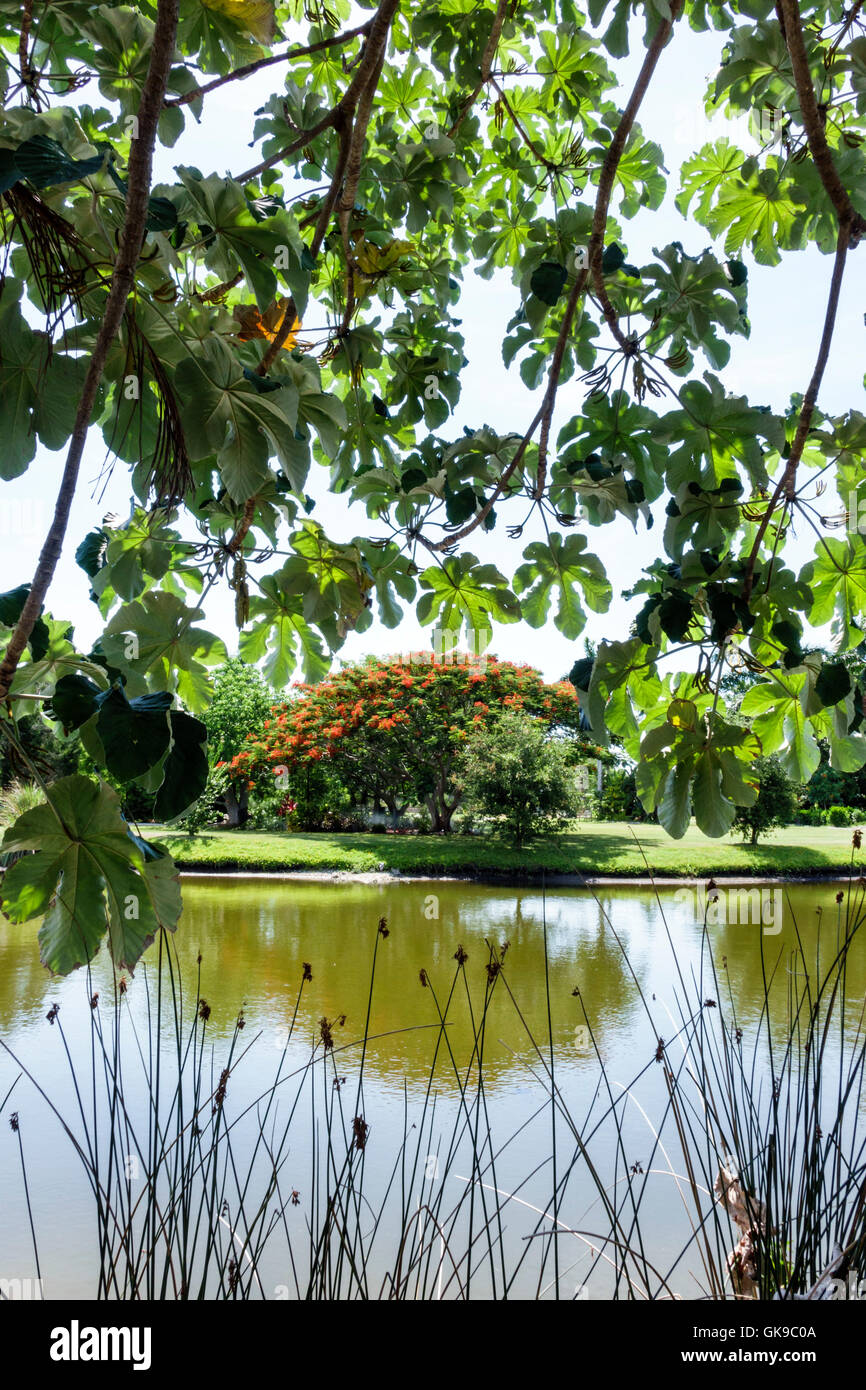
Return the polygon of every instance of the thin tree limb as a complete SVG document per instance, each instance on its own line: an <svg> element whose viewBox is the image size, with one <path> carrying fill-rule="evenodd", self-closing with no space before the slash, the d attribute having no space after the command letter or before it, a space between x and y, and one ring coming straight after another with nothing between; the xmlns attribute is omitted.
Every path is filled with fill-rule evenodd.
<svg viewBox="0 0 866 1390"><path fill-rule="evenodd" d="M310 248L311 255L315 257L321 247L343 179L351 137L351 123L344 119L341 134L341 145L337 163L330 187L317 218L316 226ZM290 297L277 333L255 369L257 375L265 377L292 330L297 314L294 299ZM255 494L246 500L242 519L226 547L229 554L234 555L239 550L255 519Z"/></svg>
<svg viewBox="0 0 866 1390"><path fill-rule="evenodd" d="M367 85L361 95L351 134L351 139L345 169L344 185L338 208L338 217L346 260L347 278L346 305L342 323L342 332L347 332L355 305L354 286L355 263L349 239L349 225L356 198L359 183L368 126L372 113L373 103L384 63L386 39L382 45L378 61L372 71Z"/></svg>
<svg viewBox="0 0 866 1390"><path fill-rule="evenodd" d="M750 599L760 548L770 522L782 498L787 509L795 503L796 474L806 442L831 346L848 250L856 248L866 227L866 222L855 209L838 173L826 136L814 91L803 34L799 6L794 0L777 0L777 14L791 60L794 80L810 151L823 185L834 207L839 226L835 259L821 339L813 373L804 396L794 440L785 470L762 517L747 560L742 592L745 601Z"/></svg>
<svg viewBox="0 0 866 1390"><path fill-rule="evenodd" d="M34 74L30 63L29 48L29 42L32 25L32 0L23 0L21 23L19 38L19 69L22 85L32 98L35 94Z"/></svg>
<svg viewBox="0 0 866 1390"><path fill-rule="evenodd" d="M812 375L803 400L795 436L785 470L761 519L747 562L743 591L743 598L748 602L753 588L755 567L762 542L770 521L780 501L784 496L786 508L794 502L796 474L804 449L831 347L847 255L850 248L850 225L847 221L840 226L834 264L820 345Z"/></svg>
<svg viewBox="0 0 866 1390"><path fill-rule="evenodd" d="M630 97L609 146L601 169L588 251L589 273L593 278L603 309L606 303L616 329L615 336L622 339L621 346L627 346L604 288L602 261L605 231L617 170L638 111L648 89L662 52L670 37L674 23L682 11L682 0L675 0L671 7L672 18L661 22L648 49ZM547 473L547 448L566 343L579 296L586 282L586 273L576 283L566 310L550 369L540 436L537 478L533 496L538 500L543 495Z"/></svg>
<svg viewBox="0 0 866 1390"><path fill-rule="evenodd" d="M359 93L358 110L353 122L353 111L341 102L331 114L331 123L340 133L340 147L337 161L329 189L318 215L309 253L315 258L319 252L342 187L344 191L340 212L342 227L342 203L351 198L349 210L353 207L360 175L364 141L372 109L372 102L382 69L390 26L390 18L381 35L378 59L366 66L367 84ZM290 296L277 333L255 369L259 376L266 376L291 332L297 315L294 299ZM254 498L247 499L242 520L227 546L230 554L237 553L254 520ZM351 275L351 253L347 250L347 269ZM396 10L397 0L393 1L392 13ZM344 243L348 245L345 231Z"/></svg>
<svg viewBox="0 0 866 1390"><path fill-rule="evenodd" d="M108 351L119 330L134 281L137 263L144 239L157 125L175 50L179 0L159 0L149 65L137 114L139 131L131 146L128 169L128 189L117 258L112 273L106 305L82 389L52 521L43 546L29 592L0 667L0 701L6 700L17 667L41 610L60 557L79 475L80 465L91 416Z"/></svg>
<svg viewBox="0 0 866 1390"><path fill-rule="evenodd" d="M531 138L519 119L502 87L492 77L488 79L500 98L505 110L525 144L538 161L550 173L556 172L560 166L548 159Z"/></svg>
<svg viewBox="0 0 866 1390"><path fill-rule="evenodd" d="M363 56L352 82L339 102L307 132L303 132L299 138L238 177L238 182L244 183L260 176L262 172L304 148L326 129L335 127L342 116L352 115L376 65L383 42L387 42L390 27L399 4L399 0L383 0L370 24L363 52Z"/></svg>
<svg viewBox="0 0 866 1390"><path fill-rule="evenodd" d="M272 54L242 66L230 73L214 79L180 96L168 99L163 102L164 109L180 107L188 104L231 82L244 79L262 69L283 62L290 62L296 58L312 54L332 47L345 45L357 37L366 35L371 27L372 20L356 28L309 45L296 47L279 54Z"/></svg>
<svg viewBox="0 0 866 1390"><path fill-rule="evenodd" d="M480 68L481 78L464 103L456 120L447 133L450 138L454 135L471 109L486 84L491 80L493 65L503 27L509 0L499 0L490 35L483 54Z"/></svg>
<svg viewBox="0 0 866 1390"><path fill-rule="evenodd" d="M647 52L631 95L605 157L599 181L588 256L589 266L576 277L563 316L548 375L548 383L542 403L514 458L503 473L492 493L481 508L465 526L434 544L426 543L429 550L440 551L448 549L477 529L486 518L524 456L536 429L541 425L537 471L533 495L537 501L543 495L547 473L546 462L550 431L564 355L576 308L596 261L600 268L606 222L617 169L638 110L648 88L662 50L670 37L672 26L681 11L683 0L674 0L671 21L662 21Z"/></svg>
<svg viewBox="0 0 866 1390"><path fill-rule="evenodd" d="M819 111L811 76L802 28L799 7L795 0L779 0L784 35L791 60L796 90L810 151L823 185L833 205L840 224L848 222L852 243L856 244L866 227L866 223L855 210L836 168Z"/></svg>
<svg viewBox="0 0 866 1390"><path fill-rule="evenodd" d="M599 184L598 196L589 253L589 261L595 294L605 320L621 350L627 354L631 352L630 344L620 328L617 315L610 301L605 284L602 264L604 228L617 169L638 110L646 93L662 50L668 42L672 29L682 10L684 0L677 0L671 7L671 21L662 21L647 52L630 99L608 149ZM597 218L603 199L604 219L597 227Z"/></svg>
<svg viewBox="0 0 866 1390"><path fill-rule="evenodd" d="M418 537L429 551L437 552L449 549L458 541L472 533L485 520L521 462L543 415L544 407L543 402L522 440L513 459L504 470L493 491L480 510L465 526L436 543L426 541L422 535Z"/></svg>

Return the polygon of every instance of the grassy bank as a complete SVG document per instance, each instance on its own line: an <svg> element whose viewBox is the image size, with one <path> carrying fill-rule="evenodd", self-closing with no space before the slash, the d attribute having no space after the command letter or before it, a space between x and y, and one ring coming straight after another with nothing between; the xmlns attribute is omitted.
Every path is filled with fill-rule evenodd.
<svg viewBox="0 0 866 1390"><path fill-rule="evenodd" d="M342 834L298 834L207 830L191 835L157 827L146 827L146 834L160 841L185 869L270 871L315 870L375 871L382 868L417 874L537 875L541 872L641 876L648 871L660 876L698 876L730 874L814 874L848 871L852 866L851 828L792 827L774 833L754 849L731 837L718 841L707 839L693 825L681 841L671 840L660 827L652 825L630 827L619 823L583 823L573 831L519 852L495 840L461 837ZM853 863L858 873L863 862L863 852L856 851Z"/></svg>

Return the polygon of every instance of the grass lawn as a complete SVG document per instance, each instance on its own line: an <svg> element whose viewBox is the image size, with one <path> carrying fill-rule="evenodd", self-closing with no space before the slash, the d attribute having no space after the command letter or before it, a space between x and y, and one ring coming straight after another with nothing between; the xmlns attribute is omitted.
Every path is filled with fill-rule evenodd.
<svg viewBox="0 0 866 1390"><path fill-rule="evenodd" d="M519 852L492 838L309 833L297 834L244 831L206 830L191 835L154 826L146 827L146 834L164 845L184 868L214 870L323 870L374 871L383 867L418 874L538 874L542 869L558 873L639 876L650 870L657 876L728 874L800 874L847 871L852 865L851 828L793 827L774 832L754 849L732 837L710 841L692 825L683 840L674 841L657 825L628 826L623 824L583 822L573 831ZM859 874L865 851L856 851L853 865Z"/></svg>

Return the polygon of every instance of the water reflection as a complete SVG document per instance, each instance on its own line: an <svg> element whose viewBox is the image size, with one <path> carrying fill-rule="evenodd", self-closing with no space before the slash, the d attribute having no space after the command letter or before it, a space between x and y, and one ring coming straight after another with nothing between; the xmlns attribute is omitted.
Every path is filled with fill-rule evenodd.
<svg viewBox="0 0 866 1390"><path fill-rule="evenodd" d="M216 1074L241 1007L246 1018L245 1044L261 1034L231 1082L228 1099L234 1115L269 1087L308 961L314 978L303 992L289 1064L302 1067L323 1018L347 1020L335 1029L338 1047L361 1035L369 1002L371 1039L366 1062L365 1113L372 1124L370 1172L379 1153L390 1163L402 1139L405 1107L411 1117L426 1089L436 1033L436 997L443 1006L455 979L458 944L468 955L449 1013L448 1048L441 1047L435 1087L443 1099L443 1123L456 1093L454 1070L470 1067L477 1026L488 990L489 946L509 942L504 977L496 980L484 1032L486 1099L501 1142L526 1124L519 1143L509 1146L496 1171L505 1188L516 1187L541 1163L537 1182L524 1195L542 1205L548 1201L549 1122L529 1123L545 1095L544 1075L532 1039L548 1048L548 983L558 1087L577 1120L597 1103L600 1066L584 1032L587 1020L614 1084L625 1086L644 1068L642 1100L651 1115L664 1101L662 1069L651 1065L658 1035L640 999L676 1020L678 999L697 981L702 999L718 991L721 1006L732 996L743 1032L758 1025L764 1001L763 975L772 976L774 1007L782 1027L792 971L832 958L843 918L834 885L792 885L783 892L780 930L765 931L758 920L713 925L703 954L700 915L683 890L616 887L597 891L518 889L455 882L378 884L190 878L184 886L184 915L174 938L184 989L194 994L201 955L201 991L212 1007L207 1034L216 1047ZM54 981L39 963L34 926L0 925L0 1035L54 1098L72 1099L59 1031L45 1020L51 1004L59 1001L66 1037L79 1063L89 1064L92 991L107 1027L115 999L115 980L105 959L96 959L91 982L83 971L65 981ZM80 1292L92 1283L92 1211L88 1192L56 1120L25 1078L14 1091L33 1165L31 1175L45 1266L53 1271L48 1297ZM0 1257L28 1273L29 1234L16 1158L4 1114L0 1132ZM661 1249L679 1250L684 1209L669 1178L658 1177L658 1199L649 1205L649 1231ZM654 1138L642 1113L632 1104L625 1111L623 1141L629 1162L650 1163ZM848 973L848 1023L853 1037L866 984L866 936L853 944ZM153 981L153 962L140 968L125 997L131 1021L146 1039L148 981ZM302 1128L293 1140L289 1182L309 1192L310 1140ZM576 1220L594 1198L578 1173L569 1220ZM359 1052L352 1047L338 1055L338 1068L354 1086ZM0 1054L0 1099L19 1070L8 1055ZM146 1111L146 1092L129 1067L130 1097ZM375 989L369 999L370 968L378 940ZM387 919L388 938L377 937L377 922ZM166 1057L171 1051L170 1029L163 1028ZM423 969L433 988L421 987Z"/></svg>

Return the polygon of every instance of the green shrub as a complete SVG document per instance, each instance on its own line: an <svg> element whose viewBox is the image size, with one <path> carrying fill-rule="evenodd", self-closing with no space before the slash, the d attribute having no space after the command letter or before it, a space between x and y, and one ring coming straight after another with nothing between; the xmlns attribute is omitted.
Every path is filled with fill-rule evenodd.
<svg viewBox="0 0 866 1390"><path fill-rule="evenodd" d="M795 786L785 773L778 759L773 756L755 759L750 780L757 782L757 797L752 806L738 808L733 825L740 829L744 838L756 845L760 835L776 827L781 827L791 823L796 811Z"/></svg>
<svg viewBox="0 0 866 1390"><path fill-rule="evenodd" d="M602 793L594 798L593 811L593 818L602 821L622 822L646 821L647 814L637 795L634 770L626 769L609 770L604 779Z"/></svg>
<svg viewBox="0 0 866 1390"><path fill-rule="evenodd" d="M221 765L210 771L204 793L194 805L184 815L177 824L191 835L199 830L219 823L225 816L225 799L229 784L228 768Z"/></svg>
<svg viewBox="0 0 866 1390"><path fill-rule="evenodd" d="M468 807L494 819L508 840L518 848L539 835L553 830L566 817L575 816L580 798L576 784L573 753L568 744L553 737L537 719L524 713L509 712L499 716L493 725L469 736L460 761L459 774Z"/></svg>

